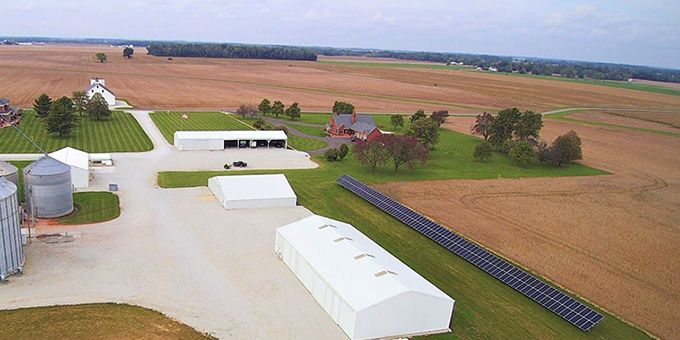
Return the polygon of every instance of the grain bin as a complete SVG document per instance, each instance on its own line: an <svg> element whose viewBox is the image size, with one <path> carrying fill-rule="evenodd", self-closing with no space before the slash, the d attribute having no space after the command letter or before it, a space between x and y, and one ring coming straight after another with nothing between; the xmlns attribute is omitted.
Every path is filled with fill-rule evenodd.
<svg viewBox="0 0 680 340"><path fill-rule="evenodd" d="M18 202L18 187L11 182L0 177L0 281L4 281L7 276L21 272L24 263L24 259L22 246L20 224L20 212Z"/></svg>
<svg viewBox="0 0 680 340"><path fill-rule="evenodd" d="M63 216L72 212L74 208L73 203L73 189L71 177L71 167L47 155L32 163L23 169L24 181L25 199L28 205L28 213L40 218L54 218Z"/></svg>
<svg viewBox="0 0 680 340"><path fill-rule="evenodd" d="M18 187L19 185L18 168L11 164L7 162L0 160L0 177L6 178L8 180L13 183Z"/></svg>

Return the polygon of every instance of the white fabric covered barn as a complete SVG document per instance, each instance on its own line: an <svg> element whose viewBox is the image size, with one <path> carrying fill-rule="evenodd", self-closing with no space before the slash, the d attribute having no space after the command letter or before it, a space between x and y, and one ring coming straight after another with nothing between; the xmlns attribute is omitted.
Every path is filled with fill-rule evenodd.
<svg viewBox="0 0 680 340"><path fill-rule="evenodd" d="M208 186L219 202L227 209L266 208L295 207L297 203L297 198L286 178L283 174L275 174L271 175L246 175L224 176L213 177L209 179Z"/></svg>
<svg viewBox="0 0 680 340"><path fill-rule="evenodd" d="M284 131L276 130L268 130L264 131L258 130L245 130L243 131L176 131L174 134L174 146L180 151L203 150L221 150L233 148L286 148L288 138Z"/></svg>
<svg viewBox="0 0 680 340"><path fill-rule="evenodd" d="M351 339L369 339L444 332L448 331L455 301L371 240L351 225L317 215L277 228L275 251L309 291L316 300Z"/></svg>
<svg viewBox="0 0 680 340"><path fill-rule="evenodd" d="M72 183L75 188L87 188L89 185L90 176L89 165L89 154L77 149L69 147L66 147L49 154L49 156L57 160L70 166L71 170Z"/></svg>

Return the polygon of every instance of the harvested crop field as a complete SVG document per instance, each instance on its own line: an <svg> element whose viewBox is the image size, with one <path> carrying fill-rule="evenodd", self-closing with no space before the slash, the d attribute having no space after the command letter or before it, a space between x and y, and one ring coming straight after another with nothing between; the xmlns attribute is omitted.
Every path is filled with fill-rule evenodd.
<svg viewBox="0 0 680 340"><path fill-rule="evenodd" d="M671 132L680 134L680 112L676 113L658 113L638 112L589 111L585 112L578 112L567 115L571 119L575 119L581 121L600 123L607 125L611 125L622 126L653 131L660 131Z"/></svg>
<svg viewBox="0 0 680 340"><path fill-rule="evenodd" d="M361 112L412 112L419 108L427 110L446 109L454 113L473 113L513 106L540 111L573 106L598 106L671 108L680 106L680 96L623 89L588 84L458 70L417 68L373 67L293 61L180 58L169 59L146 55L144 49L138 48L132 60L123 59L121 49L108 47L63 45L40 46L0 46L0 93L22 107L30 106L34 98L43 92L56 96L66 95L87 85L91 77L99 76L106 79L107 85L121 99L125 99L139 108L192 109L232 109L243 103L257 104L264 97L281 100L287 104L298 101L303 109L309 111L328 111L335 100L351 101ZM97 63L93 55L98 52L104 52L109 56L107 63Z"/></svg>
<svg viewBox="0 0 680 340"><path fill-rule="evenodd" d="M680 250L680 160L677 151L680 147L680 138L600 126L589 126L547 119L542 134L549 141L573 128L583 140L585 164L611 172L608 176L557 178L435 181L411 183L391 183L380 185L380 189L488 247L544 275L554 281L664 338L671 338L680 333ZM448 128L468 133L473 118L457 118L446 124Z"/></svg>

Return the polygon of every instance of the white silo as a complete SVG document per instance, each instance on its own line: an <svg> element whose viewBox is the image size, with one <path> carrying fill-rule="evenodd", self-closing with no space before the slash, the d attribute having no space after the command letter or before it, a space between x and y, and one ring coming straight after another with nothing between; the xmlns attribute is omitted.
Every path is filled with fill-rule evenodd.
<svg viewBox="0 0 680 340"><path fill-rule="evenodd" d="M25 199L28 205L28 213L35 217L44 218L54 218L63 216L72 212L74 208L73 201L73 189L71 177L71 167L47 155L30 164L23 169L24 181Z"/></svg>
<svg viewBox="0 0 680 340"><path fill-rule="evenodd" d="M8 276L22 271L24 263L24 258L21 239L20 220L20 211L18 203L18 187L11 182L0 177L0 281L4 281Z"/></svg>

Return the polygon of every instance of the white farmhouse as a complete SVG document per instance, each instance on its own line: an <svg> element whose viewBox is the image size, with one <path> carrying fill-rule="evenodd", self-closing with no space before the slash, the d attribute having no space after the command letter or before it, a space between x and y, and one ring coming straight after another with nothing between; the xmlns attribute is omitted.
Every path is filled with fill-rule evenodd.
<svg viewBox="0 0 680 340"><path fill-rule="evenodd" d="M96 93L99 93L106 101L109 106L116 106L116 101L115 94L105 86L105 80L98 78L92 78L90 81L90 85L85 91L90 100Z"/></svg>

